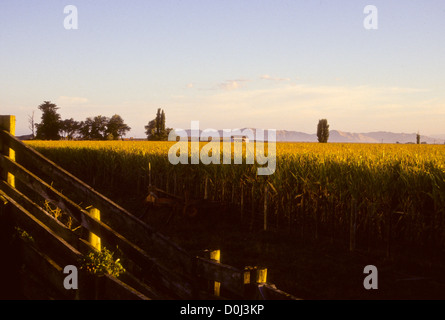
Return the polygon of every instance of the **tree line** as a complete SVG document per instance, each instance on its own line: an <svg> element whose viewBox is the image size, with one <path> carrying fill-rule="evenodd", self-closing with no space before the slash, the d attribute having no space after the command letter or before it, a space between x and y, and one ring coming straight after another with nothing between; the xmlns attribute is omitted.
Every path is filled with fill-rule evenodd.
<svg viewBox="0 0 445 320"><path fill-rule="evenodd" d="M42 112L41 123L34 123L33 115L29 120L33 138L40 140L58 140L62 139L67 140L117 140L123 138L131 129L124 121L120 115L116 114L109 118L101 115L93 117L88 117L83 121L77 121L72 118L62 120L58 111L59 107L55 104L45 100L38 108ZM163 141L168 140L168 134L174 129L166 127L166 116L164 110L158 107L156 117L145 126L145 133L148 140L157 141ZM327 143L329 136L329 126L326 119L321 119L318 124L317 131L318 141L322 143Z"/></svg>
<svg viewBox="0 0 445 320"><path fill-rule="evenodd" d="M116 114L109 118L101 115L93 117L88 117L83 121L77 121L72 118L62 120L58 111L59 107L55 104L45 100L38 108L42 113L41 122L36 124L32 118L32 134L36 140L58 140L62 139L71 140L75 139L86 140L116 140L122 138L131 129L124 121L121 116Z"/></svg>
<svg viewBox="0 0 445 320"><path fill-rule="evenodd" d="M37 108L42 112L41 123L34 123L34 114L28 118L33 138L39 140L113 140L122 139L131 129L124 121L120 115L116 114L110 117L99 115L92 117L88 117L83 121L77 121L72 118L62 120L61 115L57 112L60 108L55 104L49 101L45 101ZM166 128L165 123L166 119L164 110L159 108L154 119L148 122L145 127L145 131L148 140L168 140L168 135L172 128Z"/></svg>

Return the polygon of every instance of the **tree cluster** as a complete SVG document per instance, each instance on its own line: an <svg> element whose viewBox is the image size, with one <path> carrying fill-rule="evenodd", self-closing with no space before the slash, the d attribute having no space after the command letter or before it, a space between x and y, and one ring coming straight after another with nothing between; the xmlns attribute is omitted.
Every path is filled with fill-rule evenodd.
<svg viewBox="0 0 445 320"><path fill-rule="evenodd" d="M100 115L93 117L95 118L90 117L86 118L86 120L79 123L79 127L78 131L80 135L82 140L116 140L122 138L131 128L125 124L123 120L119 115L115 114L110 118Z"/></svg>
<svg viewBox="0 0 445 320"><path fill-rule="evenodd" d="M163 141L168 140L168 136L172 128L166 128L165 123L165 112L159 108L158 109L156 115L156 116L153 120L149 121L148 125L145 126L145 132L147 136L147 140L156 141Z"/></svg>
<svg viewBox="0 0 445 320"><path fill-rule="evenodd" d="M56 111L60 108L49 101L45 101L37 108L42 111L41 122L35 124L36 130L36 134L35 138L41 140L79 139L84 140L116 140L122 138L131 129L124 121L120 115L115 114L110 118L100 115L93 117L89 117L84 121L77 121L72 118L68 119L62 120L60 114Z"/></svg>

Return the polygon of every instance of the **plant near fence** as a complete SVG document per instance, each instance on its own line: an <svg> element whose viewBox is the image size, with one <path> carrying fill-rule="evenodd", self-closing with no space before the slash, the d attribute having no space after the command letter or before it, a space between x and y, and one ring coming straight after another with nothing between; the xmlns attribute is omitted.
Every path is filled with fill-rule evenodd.
<svg viewBox="0 0 445 320"><path fill-rule="evenodd" d="M108 274L115 277L119 277L119 276L126 271L122 265L119 258L115 260L114 253L104 247L100 250L102 251L93 250L86 255L80 262L80 269L92 274L102 275L104 274Z"/></svg>

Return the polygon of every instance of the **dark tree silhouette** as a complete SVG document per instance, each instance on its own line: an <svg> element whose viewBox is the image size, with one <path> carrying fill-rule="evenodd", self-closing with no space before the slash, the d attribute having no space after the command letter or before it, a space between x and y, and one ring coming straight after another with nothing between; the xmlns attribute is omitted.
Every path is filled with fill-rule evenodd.
<svg viewBox="0 0 445 320"><path fill-rule="evenodd" d="M61 137L65 139L72 140L75 138L76 134L79 131L80 127L80 123L72 118L68 119L66 119L60 122L60 130L59 132Z"/></svg>
<svg viewBox="0 0 445 320"><path fill-rule="evenodd" d="M317 133L318 141L321 143L327 143L329 138L329 125L327 121L327 119L320 119L317 128Z"/></svg>
<svg viewBox="0 0 445 320"><path fill-rule="evenodd" d="M124 121L120 115L114 114L109 120L107 126L106 135L107 133L107 139L116 140L125 136L127 132L132 129L128 126L128 125L124 123Z"/></svg>
<svg viewBox="0 0 445 320"><path fill-rule="evenodd" d="M164 110L161 110L159 107L156 114L156 118L150 121L149 122L145 127L147 138L149 140L157 141L167 140L169 132L173 129L165 127L165 123L166 119Z"/></svg>
<svg viewBox="0 0 445 320"><path fill-rule="evenodd" d="M36 139L45 140L59 140L60 138L59 132L61 124L60 120L61 118L57 111L59 107L49 101L44 101L44 103L38 106L38 109L42 111L41 123L35 124L36 128Z"/></svg>
<svg viewBox="0 0 445 320"><path fill-rule="evenodd" d="M99 115L94 117L95 118L88 117L85 121L81 122L81 127L79 131L82 139L87 140L105 140L106 136L107 126L109 120L106 116Z"/></svg>

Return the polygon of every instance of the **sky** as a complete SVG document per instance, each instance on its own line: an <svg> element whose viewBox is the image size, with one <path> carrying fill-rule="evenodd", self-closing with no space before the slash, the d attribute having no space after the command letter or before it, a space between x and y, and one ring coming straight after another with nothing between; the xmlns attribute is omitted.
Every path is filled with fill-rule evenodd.
<svg viewBox="0 0 445 320"><path fill-rule="evenodd" d="M157 107L166 112L166 126L173 128L190 128L191 121L200 121L200 129L232 129L245 127L300 131L314 134L319 119L327 118L331 129L353 132L389 131L430 135L445 134L445 0L400 1L320 0L130 0L68 0L1 0L0 5L0 114L14 114L17 118L16 135L30 134L28 119L34 111L35 121L40 122L41 113L37 107L44 101L56 102L62 119L73 118L78 121L98 115L110 117L118 113L132 129L126 137L144 137L144 126L155 117ZM365 28L364 23L371 13L363 11L368 4L377 8L376 30ZM73 5L77 10L77 29L64 28L71 21L73 11L63 12L66 5Z"/></svg>

